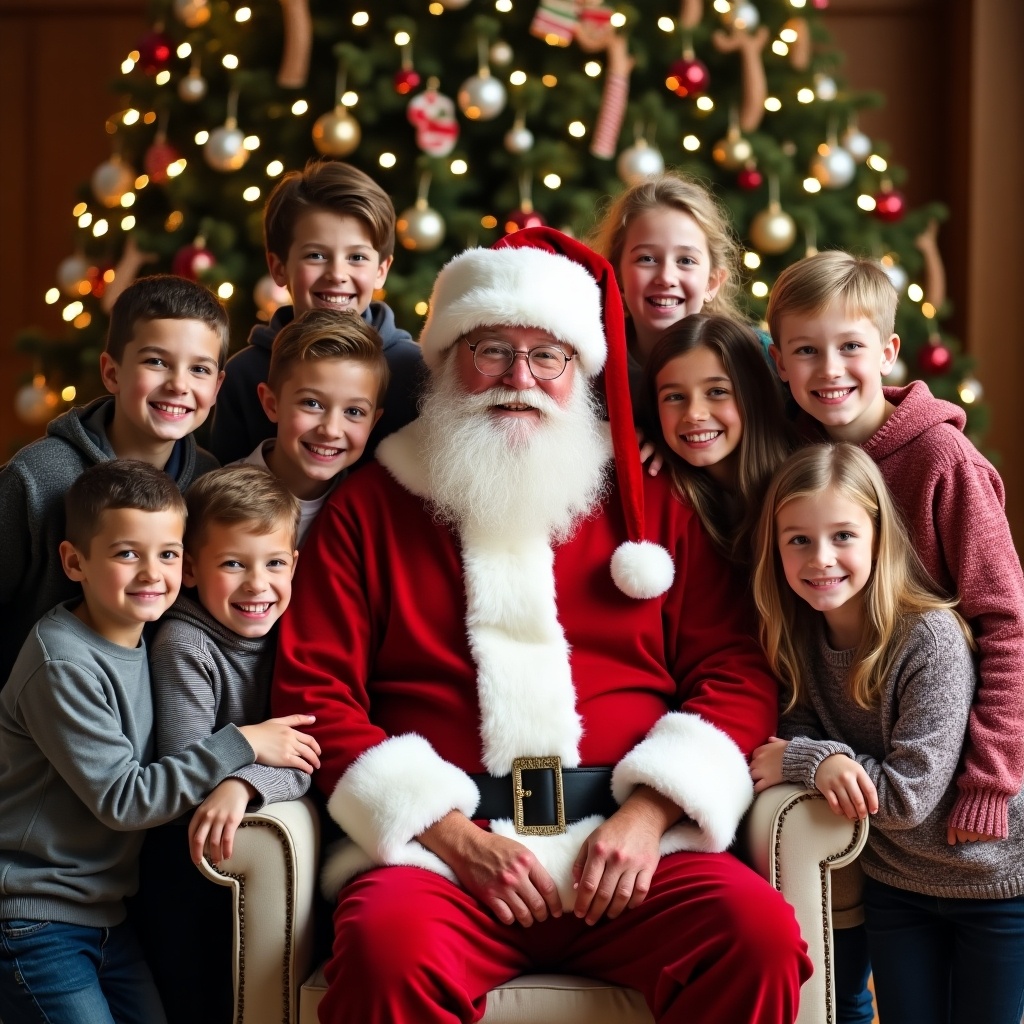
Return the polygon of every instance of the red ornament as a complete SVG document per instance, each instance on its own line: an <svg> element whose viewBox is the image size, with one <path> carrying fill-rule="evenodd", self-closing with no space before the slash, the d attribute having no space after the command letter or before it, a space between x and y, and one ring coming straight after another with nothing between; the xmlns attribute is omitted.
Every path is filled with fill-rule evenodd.
<svg viewBox="0 0 1024 1024"><path fill-rule="evenodd" d="M419 73L411 68L401 68L396 73L394 77L394 87L396 92L400 95L407 95L414 89L419 86L421 79Z"/></svg>
<svg viewBox="0 0 1024 1024"><path fill-rule="evenodd" d="M817 9L827 9L829 0L813 0L813 6Z"/></svg>
<svg viewBox="0 0 1024 1024"><path fill-rule="evenodd" d="M874 214L878 219L888 223L895 223L902 219L906 211L906 201L904 196L901 192L891 189L883 189L875 198L875 204Z"/></svg>
<svg viewBox="0 0 1024 1024"><path fill-rule="evenodd" d="M154 75L168 66L173 52L173 44L169 37L162 31L155 31L147 34L138 44L137 48L139 55L138 64L146 74Z"/></svg>
<svg viewBox="0 0 1024 1024"><path fill-rule="evenodd" d="M752 191L760 187L763 182L763 176L759 170L755 167L746 167L737 174L737 183L740 188L747 191Z"/></svg>
<svg viewBox="0 0 1024 1024"><path fill-rule="evenodd" d="M185 246L177 252L172 261L172 273L193 280L198 280L201 274L213 267L216 261L214 255L201 244L191 244Z"/></svg>
<svg viewBox="0 0 1024 1024"><path fill-rule="evenodd" d="M87 277L90 287L90 291L93 296L97 298L102 297L109 283L113 280L114 272L112 265L108 263L101 266L90 266L87 273Z"/></svg>
<svg viewBox="0 0 1024 1024"><path fill-rule="evenodd" d="M941 343L942 342L930 342L919 351L919 364L923 372L932 375L944 373L949 369L953 357L951 351Z"/></svg>
<svg viewBox="0 0 1024 1024"><path fill-rule="evenodd" d="M169 178L168 167L180 159L180 153L163 138L158 137L144 154L143 161L144 168L151 181L156 184L164 184Z"/></svg>
<svg viewBox="0 0 1024 1024"><path fill-rule="evenodd" d="M505 218L504 227L507 235L524 228L544 226L546 222L542 216L529 205L524 205L519 209L512 212Z"/></svg>
<svg viewBox="0 0 1024 1024"><path fill-rule="evenodd" d="M693 57L684 57L674 62L671 66L665 82L667 88L679 97L697 96L707 91L710 81L710 73L708 67L701 61Z"/></svg>

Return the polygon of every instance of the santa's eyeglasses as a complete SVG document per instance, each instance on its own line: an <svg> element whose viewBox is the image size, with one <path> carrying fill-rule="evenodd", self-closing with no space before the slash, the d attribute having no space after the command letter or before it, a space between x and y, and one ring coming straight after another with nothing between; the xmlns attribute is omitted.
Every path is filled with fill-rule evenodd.
<svg viewBox="0 0 1024 1024"><path fill-rule="evenodd" d="M560 376L564 371L569 360L575 357L575 353L568 354L556 344L539 345L524 351L516 349L504 342L483 340L475 343L466 342L473 355L474 365L479 372L486 376L498 377L506 374L512 367L517 356L525 358L532 374L537 380L551 380Z"/></svg>

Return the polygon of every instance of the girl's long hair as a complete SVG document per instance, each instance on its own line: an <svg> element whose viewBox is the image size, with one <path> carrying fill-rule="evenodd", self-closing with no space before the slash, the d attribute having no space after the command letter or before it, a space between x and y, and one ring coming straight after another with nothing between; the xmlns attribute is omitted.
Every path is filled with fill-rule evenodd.
<svg viewBox="0 0 1024 1024"><path fill-rule="evenodd" d="M848 443L810 445L795 452L781 465L768 490L756 533L755 548L754 595L759 614L761 640L773 670L789 689L787 710L807 700L806 653L816 641L816 612L794 593L786 581L778 545L777 518L782 507L796 499L817 499L830 490L864 509L872 522L874 565L864 591L864 628L848 678L848 692L857 705L867 710L877 706L881 692L904 643L913 617L929 610L955 608L956 599L938 594L913 548L906 527L873 460L860 448ZM971 632L961 616L953 612L972 648Z"/></svg>
<svg viewBox="0 0 1024 1024"><path fill-rule="evenodd" d="M645 435L653 441L678 492L694 508L715 545L732 561L748 566L751 560L751 539L762 501L772 476L793 446L790 426L785 416L781 387L765 357L761 343L752 329L729 317L702 313L689 315L665 331L650 354L645 369L641 420ZM719 357L732 385L743 425L738 447L735 488L731 493L720 486L705 469L693 467L671 449L663 437L658 411L657 375L671 359L705 347Z"/></svg>

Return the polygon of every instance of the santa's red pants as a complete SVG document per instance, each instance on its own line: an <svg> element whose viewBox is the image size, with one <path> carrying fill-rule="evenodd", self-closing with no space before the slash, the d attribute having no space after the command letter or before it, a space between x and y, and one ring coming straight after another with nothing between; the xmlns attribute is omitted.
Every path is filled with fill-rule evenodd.
<svg viewBox="0 0 1024 1024"><path fill-rule="evenodd" d="M554 972L595 977L640 990L657 1021L672 1024L790 1024L796 1017L800 987L812 970L791 907L766 882L730 854L681 853L663 857L643 905L590 927L570 914L526 928L501 924L476 898L441 877L423 869L399 867L377 869L356 878L342 890L335 914L335 944L326 972L329 989L318 1010L322 1024L447 1024L478 1021L485 1010L487 991L525 972Z"/></svg>

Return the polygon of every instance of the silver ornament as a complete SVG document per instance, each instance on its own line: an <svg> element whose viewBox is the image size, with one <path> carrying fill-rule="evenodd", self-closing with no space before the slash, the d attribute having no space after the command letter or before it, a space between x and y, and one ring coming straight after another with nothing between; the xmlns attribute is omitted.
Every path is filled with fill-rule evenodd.
<svg viewBox="0 0 1024 1024"><path fill-rule="evenodd" d="M119 207L122 198L133 186L136 174L119 156L113 155L110 160L103 163L94 171L90 180L93 192L99 202L109 209Z"/></svg>
<svg viewBox="0 0 1024 1024"><path fill-rule="evenodd" d="M396 236L404 248L424 252L436 249L443 241L446 229L445 222L439 213L428 205L426 200L420 199L413 206L408 208L399 215L396 221Z"/></svg>
<svg viewBox="0 0 1024 1024"><path fill-rule="evenodd" d="M87 280L89 265L87 261L81 254L75 253L61 261L56 272L56 280L61 291L66 297L78 299L84 293L79 287Z"/></svg>
<svg viewBox="0 0 1024 1024"><path fill-rule="evenodd" d="M770 204L767 208L758 213L751 222L750 237L756 248L764 253L775 254L786 252L795 243L797 232L796 225L792 217L777 204Z"/></svg>
<svg viewBox="0 0 1024 1024"><path fill-rule="evenodd" d="M905 269L899 264L882 262L880 265L896 291L902 295L905 291L909 282L909 278Z"/></svg>
<svg viewBox="0 0 1024 1024"><path fill-rule="evenodd" d="M838 90L836 83L831 77L822 73L819 73L814 76L814 81L815 93L818 99L825 101L832 101L837 97Z"/></svg>
<svg viewBox="0 0 1024 1024"><path fill-rule="evenodd" d="M178 82L178 96L184 103L199 103L206 95L208 88L206 81L194 67L188 74Z"/></svg>
<svg viewBox="0 0 1024 1024"><path fill-rule="evenodd" d="M896 386L902 386L907 380L909 375L907 366L901 359L896 359L893 364L890 370L885 376L885 381L887 385Z"/></svg>
<svg viewBox="0 0 1024 1024"><path fill-rule="evenodd" d="M849 152L840 146L823 144L811 161L810 172L825 188L832 189L843 188L852 182L856 173L856 162Z"/></svg>
<svg viewBox="0 0 1024 1024"><path fill-rule="evenodd" d="M534 146L534 134L523 125L514 126L504 135L504 145L507 151L514 154L521 154L527 152Z"/></svg>
<svg viewBox="0 0 1024 1024"><path fill-rule="evenodd" d="M500 81L489 74L478 74L465 80L459 90L457 96L457 102L464 115L471 120L490 120L498 116L506 105L506 89Z"/></svg>
<svg viewBox="0 0 1024 1024"><path fill-rule="evenodd" d="M738 4L732 10L730 22L739 29L746 31L751 31L757 27L760 21L760 17L757 7L752 3L747 2Z"/></svg>
<svg viewBox="0 0 1024 1024"><path fill-rule="evenodd" d="M843 146L857 162L864 162L873 150L873 143L868 136L855 127L849 127L841 139Z"/></svg>
<svg viewBox="0 0 1024 1024"><path fill-rule="evenodd" d="M269 319L281 305L290 304L292 300L288 289L277 284L270 275L266 274L259 279L254 287L253 296L257 309Z"/></svg>
<svg viewBox="0 0 1024 1024"><path fill-rule="evenodd" d="M209 0L174 0L173 7L174 13L187 28L197 28L205 24L209 19L211 15Z"/></svg>
<svg viewBox="0 0 1024 1024"><path fill-rule="evenodd" d="M663 157L659 150L649 144L643 139L639 139L633 146L626 149L619 155L616 165L617 172L621 180L626 184L631 186L637 184L646 178L663 172L665 166Z"/></svg>
<svg viewBox="0 0 1024 1024"><path fill-rule="evenodd" d="M361 129L359 124L344 106L339 105L335 109L324 114L313 124L312 135L314 145L321 154L336 157L343 157L352 153L359 145L361 138Z"/></svg>
<svg viewBox="0 0 1024 1024"><path fill-rule="evenodd" d="M46 385L45 378L41 375L37 375L32 382L23 386L16 392L14 400L14 410L19 419L28 424L39 425L47 423L54 415L60 400L59 395Z"/></svg>
<svg viewBox="0 0 1024 1024"><path fill-rule="evenodd" d="M207 87L206 80L194 67L178 84L178 98L184 103L198 103L206 94Z"/></svg>
<svg viewBox="0 0 1024 1024"><path fill-rule="evenodd" d="M491 45L489 52L489 56L490 62L500 67L504 67L511 63L513 56L513 50L510 44L503 40L498 40Z"/></svg>
<svg viewBox="0 0 1024 1024"><path fill-rule="evenodd" d="M983 397L984 391L982 384L977 378L971 377L966 377L958 386L958 391L961 401L966 404L972 404L978 401Z"/></svg>
<svg viewBox="0 0 1024 1024"><path fill-rule="evenodd" d="M244 133L236 127L227 124L211 131L210 136L203 148L203 156L209 166L221 172L230 172L240 169L249 159L249 151L244 148Z"/></svg>

